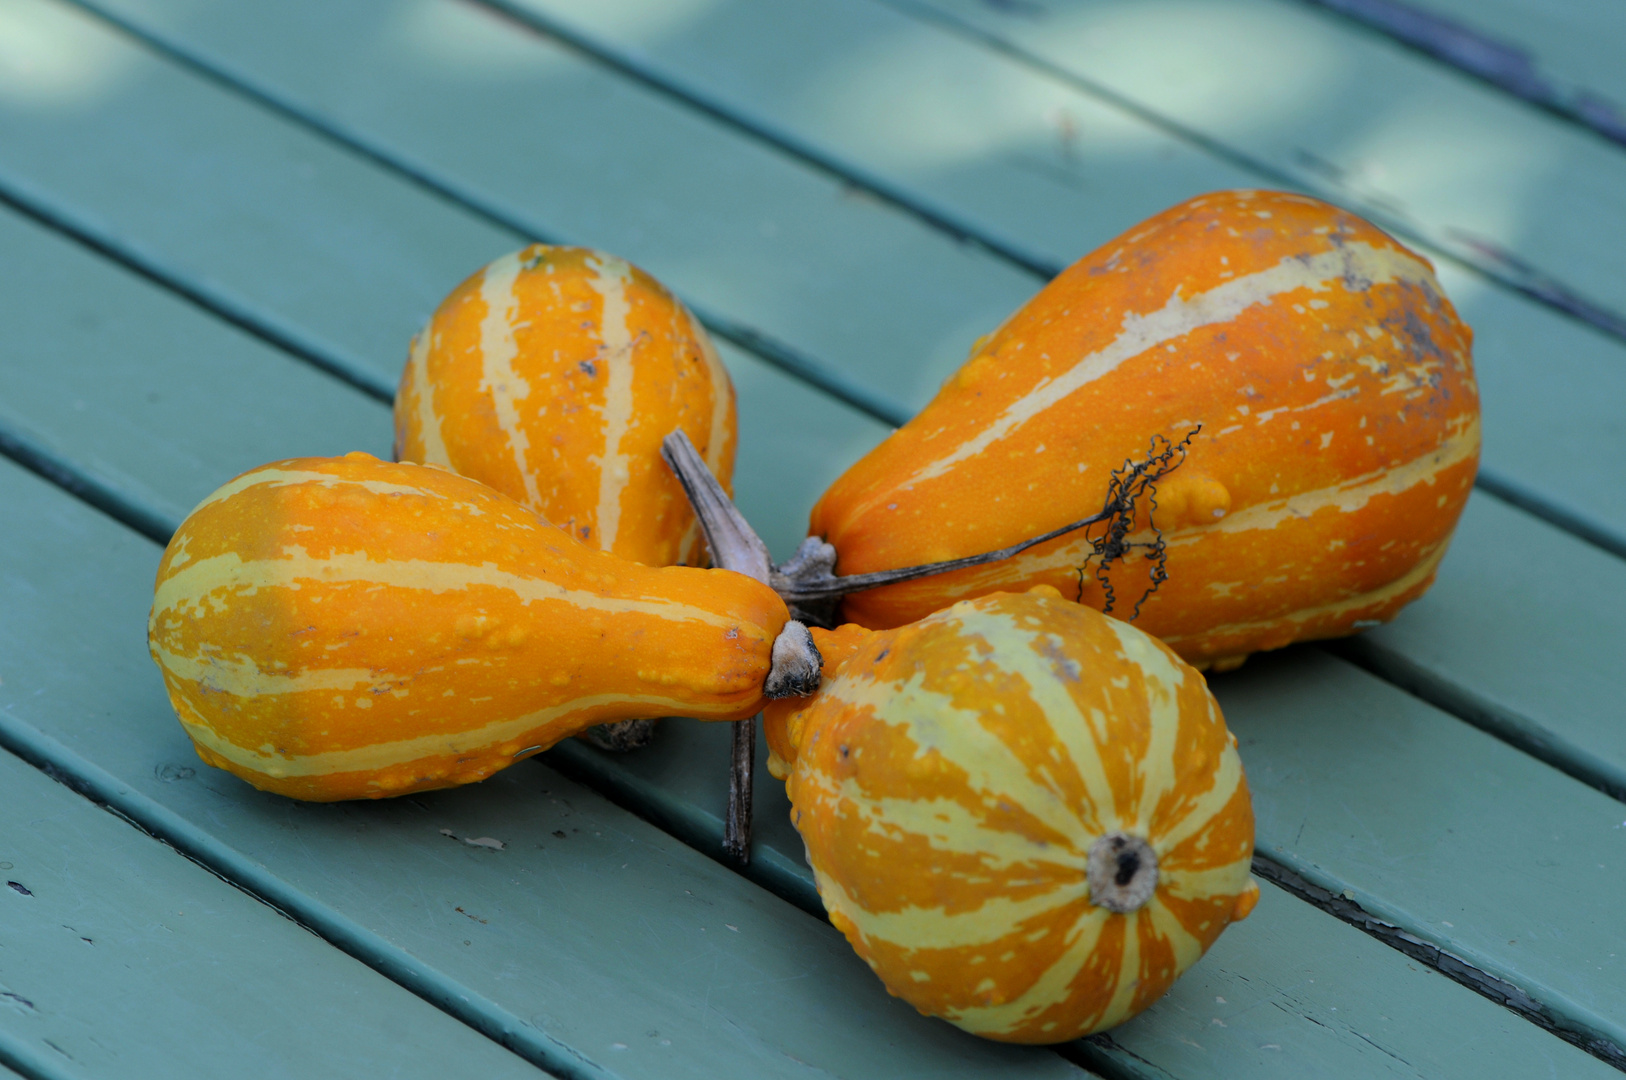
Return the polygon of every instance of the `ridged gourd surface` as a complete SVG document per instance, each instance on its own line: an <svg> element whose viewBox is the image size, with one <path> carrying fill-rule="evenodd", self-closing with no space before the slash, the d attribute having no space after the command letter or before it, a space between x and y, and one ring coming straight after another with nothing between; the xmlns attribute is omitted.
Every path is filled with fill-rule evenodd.
<svg viewBox="0 0 1626 1080"><path fill-rule="evenodd" d="M700 564L705 553L699 530L681 488L659 457L660 440L681 426L727 490L731 482L736 444L736 405L731 381L707 333L682 303L649 274L614 256L587 249L536 244L498 259L455 288L412 342L395 407L397 459L442 466L493 486L589 544L647 565Z"/></svg>
<svg viewBox="0 0 1626 1080"><path fill-rule="evenodd" d="M1058 1042L1115 1025L1154 1002L1258 896L1249 874L1254 832L1250 798L1235 744L1201 675L1154 638L1041 587L1027 594L997 594L961 603L902 629L867 633L852 625L814 635L826 657L827 682L808 703L771 703L765 714L776 774L787 775L793 815L829 915L892 993L977 1035L1014 1042ZM1143 839L1156 855L1156 888L1141 907L1122 914L1093 902L1086 869L1093 846L1116 832Z"/></svg>
<svg viewBox="0 0 1626 1080"><path fill-rule="evenodd" d="M789 615L768 586L729 571L639 565L587 547L497 491L437 468L386 462L358 453L332 459L297 459L264 466L229 482L198 506L175 533L159 565L148 642L180 719L202 758L268 790L312 800L386 796L471 782L596 723L676 714L723 721L756 713L774 639Z"/></svg>
<svg viewBox="0 0 1626 1080"><path fill-rule="evenodd" d="M862 573L996 550L1101 510L1114 469L1145 456L1154 435L1177 442L1200 425L1185 463L1157 485L1154 522L1166 540L1168 581L1142 607L1137 624L1204 666L1296 641L1342 635L1388 619L1430 585L1476 473L1481 430L1468 331L1445 298L1428 263L1361 219L1306 196L1241 190L1198 197L1157 216L1070 267L984 341L925 409L836 481L811 513L811 531L835 544L841 574ZM870 627L898 626L968 596L1044 583L1099 609L1108 601L1083 534L1071 534L1000 563L854 594L845 600L844 617ZM1122 614L1149 585L1149 564L1134 551L1107 574ZM1130 541L1154 540L1144 512Z"/></svg>

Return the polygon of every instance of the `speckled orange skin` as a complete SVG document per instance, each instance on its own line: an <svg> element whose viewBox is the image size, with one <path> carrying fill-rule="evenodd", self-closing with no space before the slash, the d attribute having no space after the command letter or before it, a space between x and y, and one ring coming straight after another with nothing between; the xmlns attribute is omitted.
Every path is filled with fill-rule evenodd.
<svg viewBox="0 0 1626 1080"><path fill-rule="evenodd" d="M737 428L733 386L705 330L676 298L646 272L611 256L588 249L537 244L498 260L466 280L446 298L414 342L395 405L397 459L444 466L499 489L587 543L647 565L702 564L704 545L682 489L660 458L660 440L677 428L685 430L726 490L731 484Z"/></svg>
<svg viewBox="0 0 1626 1080"><path fill-rule="evenodd" d="M1043 1043L1065 1041L1120 1023L1155 1001L1231 922L1247 916L1259 894L1248 874L1254 838L1251 804L1235 746L1202 677L1155 639L1041 588L1025 595L995 594L954 605L919 622L887 631L813 631L826 661L826 684L810 699L770 703L764 713L776 774L787 778L794 818L831 918L894 994L975 1034L1004 1041ZM1159 861L1158 885L1145 906L1122 915L1093 903L1084 866L1093 843L1119 831L1147 840Z"/></svg>
<svg viewBox="0 0 1626 1080"><path fill-rule="evenodd" d="M387 796L472 782L596 723L679 714L714 720L741 720L759 711L774 639L789 617L784 605L767 586L730 571L647 567L587 547L499 492L442 470L354 455L277 462L239 477L198 507L177 531L160 562L148 640L178 716L204 759L268 791L314 801Z"/></svg>
<svg viewBox="0 0 1626 1080"><path fill-rule="evenodd" d="M1223 192L1191 200L1151 219L1070 267L987 339L925 409L837 480L812 511L810 531L835 544L840 574L875 571L996 550L1100 510L1112 470L1145 455L1152 435L1178 440L1200 423L1188 461L1159 486L1156 522L1168 539L1168 579L1136 621L1196 664L1228 666L1252 651L1349 633L1388 618L1427 589L1469 493L1479 457L1479 407L1470 356L1471 335L1438 288L1428 264L1364 221L1314 198L1269 192ZM1000 564L854 594L843 604L845 618L870 627L898 626L968 596L1044 583L1099 609L1106 601L1077 536L1062 538ZM1118 598L1132 602L1147 585L1147 563L1134 557L1111 575Z"/></svg>

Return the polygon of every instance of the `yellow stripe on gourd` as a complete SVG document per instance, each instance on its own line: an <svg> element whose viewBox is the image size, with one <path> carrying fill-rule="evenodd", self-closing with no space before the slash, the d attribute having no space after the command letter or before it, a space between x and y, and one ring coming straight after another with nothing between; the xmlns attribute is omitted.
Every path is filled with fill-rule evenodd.
<svg viewBox="0 0 1626 1080"><path fill-rule="evenodd" d="M1241 634L1281 624L1304 624L1370 608L1376 609L1426 582L1436 571L1447 550L1447 544L1443 542L1431 550L1403 576L1377 589L1331 603L1288 613L1273 619L1225 624L1205 629L1203 636L1210 638ZM1172 646L1185 639L1179 636L1170 636L1165 640Z"/></svg>
<svg viewBox="0 0 1626 1080"><path fill-rule="evenodd" d="M1082 875L1086 853L1069 850L1068 846L1046 843L1014 831L989 827L984 816L972 812L963 803L949 799L914 799L874 798L868 795L860 783L850 778L834 786L811 779L804 786L805 793L841 804L844 809L858 815L870 832L887 839L906 834L922 838L934 849L945 851L975 850L982 869L991 874L1040 863L1077 868Z"/></svg>
<svg viewBox="0 0 1626 1080"><path fill-rule="evenodd" d="M1254 530L1270 530L1289 520L1301 520L1329 508L1346 514L1361 510L1375 497L1401 495L1421 485L1432 486L1442 472L1477 457L1481 441L1478 415L1466 414L1457 419L1448 438L1435 449L1412 460L1354 478L1340 484L1241 509L1210 525L1166 534L1167 543L1172 546L1199 542L1208 533L1233 533Z"/></svg>
<svg viewBox="0 0 1626 1080"><path fill-rule="evenodd" d="M230 659L216 655L186 656L155 642L151 646L154 657L165 671L176 678L196 683L210 691L248 697L322 691L349 691L377 685L380 681L376 673L369 668L325 668L309 667L284 671L264 671L247 656Z"/></svg>
<svg viewBox="0 0 1626 1080"><path fill-rule="evenodd" d="M1081 818L1069 811L1065 826L1056 830L1070 836L1082 828L1094 832L1110 832L1121 817L1116 797L1102 762L1101 751L1111 738L1103 715L1094 708L1085 713L1055 674L1054 663L1047 654L1050 634L1021 629L1009 615L968 606L952 608L948 614L963 631L986 643L998 658L1002 669L1025 680L1028 697L1050 721L1053 734L1067 752L1070 763L1082 782L1089 805L1084 808L1094 816ZM1018 796L1017 801L1026 808L1028 803Z"/></svg>
<svg viewBox="0 0 1626 1080"><path fill-rule="evenodd" d="M1241 883L1246 882L1251 866L1251 856L1219 866L1196 870L1164 865L1160 865L1159 888L1169 896L1179 899L1199 899L1236 891Z"/></svg>
<svg viewBox="0 0 1626 1080"><path fill-rule="evenodd" d="M434 401L436 382L431 376L430 365L434 328L432 322L412 339L407 369L403 380L402 397L415 399L410 403L417 420L420 457L423 463L451 468L451 461ZM402 452L407 447L398 447Z"/></svg>
<svg viewBox="0 0 1626 1080"><path fill-rule="evenodd" d="M1139 805L1133 809L1133 818L1124 815L1116 827L1147 837L1154 847L1159 847L1159 837L1152 834L1153 815L1158 805L1176 782L1176 749L1181 726L1178 692L1186 677L1180 667L1147 636L1116 620L1106 623L1117 638L1122 659L1140 670L1147 690L1149 721L1149 743L1138 759L1142 785Z"/></svg>
<svg viewBox="0 0 1626 1080"><path fill-rule="evenodd" d="M521 270L521 251L496 259L485 269L479 294L485 305L485 315L480 325L480 343L482 367L480 390L490 396L499 428L506 439L525 492L525 501L532 506L540 505L541 499L536 477L528 464L529 440L516 407L530 395L530 384L514 370L513 362L520 352L514 334L514 318L519 306L515 284Z"/></svg>
<svg viewBox="0 0 1626 1080"><path fill-rule="evenodd" d="M360 748L303 755L268 754L257 748L247 748L231 742L198 720L181 717L184 728L196 742L236 765L277 778L305 777L383 769L431 757L473 753L532 734L550 724L604 705L627 704L644 706L651 710L693 711L693 704L655 695L598 694L574 699L559 705L472 729L376 743Z"/></svg>
<svg viewBox="0 0 1626 1080"><path fill-rule="evenodd" d="M906 942L911 949L948 949L973 947L993 943L1010 934L1011 928L1078 899L1080 894L1056 896L1058 889L1020 899L992 897L973 910L950 913L941 908L911 907L896 911L873 912L865 908L833 878L824 875L819 882L821 896L829 909L843 914L866 939L894 943Z"/></svg>
<svg viewBox="0 0 1626 1080"><path fill-rule="evenodd" d="M626 288L631 276L631 267L622 260L606 255L598 255L588 259L588 265L595 273L589 284L602 298L602 314L599 324L602 346L599 362L607 366L607 383L601 412L604 428L604 450L597 460L600 472L600 485L596 515L600 548L612 551L619 530L622 494L630 479L630 464L622 448L622 442L631 426L633 418L633 340L627 323L631 309L626 297Z"/></svg>
<svg viewBox="0 0 1626 1080"><path fill-rule="evenodd" d="M205 508L224 501L247 490L264 485L279 487L312 484L325 489L355 488L372 494L413 496L441 500L447 498L443 493L425 487L379 480L359 479L319 471L265 467L239 476L212 493L193 508L193 514ZM461 511L477 517L485 511L475 503L462 501L455 504Z"/></svg>
<svg viewBox="0 0 1626 1080"><path fill-rule="evenodd" d="M831 698L859 709L872 708L877 722L900 728L924 755L934 751L966 773L969 792L983 798L1010 799L1055 833L1065 837L1077 830L1077 818L1057 794L1038 783L1027 765L1005 743L979 723L977 713L961 709L951 697L925 688L925 673L916 673L906 681L892 682L857 678L842 680L828 689Z"/></svg>
<svg viewBox="0 0 1626 1080"><path fill-rule="evenodd" d="M1186 300L1176 292L1162 309L1144 315L1125 313L1120 334L1110 345L1079 360L1072 368L1054 379L1046 379L1004 410L987 427L943 457L915 472L903 484L917 484L948 473L956 464L980 454L1025 423L1084 386L1107 375L1126 361L1206 326L1229 322L1250 307L1270 303L1274 297L1301 289L1322 291L1343 280L1362 280L1376 285L1392 282L1434 285L1434 278L1425 263L1403 252L1356 242L1305 258L1285 259L1267 270L1237 278Z"/></svg>
<svg viewBox="0 0 1626 1080"><path fill-rule="evenodd" d="M970 1006L951 1010L945 1018L976 1034L999 1035L1009 1031L1063 998L1099 945L1102 933L1112 916L1102 908L1086 907L1069 929L1071 939L1054 960L1024 993L1004 1003L987 1006Z"/></svg>
<svg viewBox="0 0 1626 1080"><path fill-rule="evenodd" d="M674 601L608 597L501 570L492 564L473 565L421 560L377 560L360 551L315 558L299 546L286 546L280 559L244 560L234 551L196 561L161 582L155 593L153 619L174 609L183 613L206 602L224 602L213 594L221 590L253 590L276 587L298 587L290 584L302 580L323 584L361 584L373 587L416 589L436 594L486 587L502 590L526 607L535 602L563 603L575 609L610 614L642 614L672 622L698 622L728 630L738 622L706 610Z"/></svg>
<svg viewBox="0 0 1626 1080"><path fill-rule="evenodd" d="M1245 780L1239 756L1233 748L1228 747L1222 752L1210 787L1194 800L1178 820L1169 824L1149 839L1160 854L1172 851L1199 832L1228 804Z"/></svg>

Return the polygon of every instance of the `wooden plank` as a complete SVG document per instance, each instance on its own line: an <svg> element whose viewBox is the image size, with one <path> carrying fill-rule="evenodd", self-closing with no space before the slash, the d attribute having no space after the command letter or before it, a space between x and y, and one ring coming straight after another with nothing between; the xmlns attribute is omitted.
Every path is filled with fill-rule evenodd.
<svg viewBox="0 0 1626 1080"><path fill-rule="evenodd" d="M425 993L473 1012L465 1018L512 1039L533 1061L596 1075L801 1075L818 1068L855 1075L970 1075L994 1067L1025 1075L1075 1075L1055 1055L976 1043L893 1003L836 933L593 795L538 768L516 770L496 785L382 806L311 807L257 794L226 774L197 768L141 642L157 550L8 464L5 504L32 526L5 557L11 595L0 651L15 668L1 676L0 701L14 740L36 728L134 793L133 818L166 810L197 834L198 855ZM208 324L207 317L30 226L0 214L0 244L12 255L0 305L18 322L17 355L32 356L46 319L24 328L28 307L69 321L78 310L128 313L102 319L98 345L53 358L56 387L81 386L85 408L41 409L34 432L52 447L91 445L130 390L97 370L109 354L163 386L184 382L209 405L157 420L138 409L124 415L123 429L148 425L146 438L127 438L130 474L154 479L160 506L190 505L230 472L235 456L255 453L263 432L244 421L256 411L277 418L276 438L311 444L348 435L333 424L333 399L356 411L349 428L372 431L385 415L383 407L225 327L191 328L180 339L134 332L167 320ZM212 479L200 468L166 473L143 459L163 434L187 461L221 457ZM462 838L496 836L514 851L504 859L446 838L443 828ZM561 848L547 838L574 829L603 837ZM826 1024L850 1034L837 1044L816 1034Z"/></svg>
<svg viewBox="0 0 1626 1080"><path fill-rule="evenodd" d="M1555 1017L1613 1042L1617 1057L1626 1045L1626 936L1617 913L1626 873L1621 853L1624 810L1619 803L1325 654L1307 648L1262 658L1211 684L1240 743L1254 797L1258 850L1335 895L1343 895L1370 914L1529 994Z"/></svg>
<svg viewBox="0 0 1626 1080"><path fill-rule="evenodd" d="M473 1071L496 1077L540 1077L534 1067L316 938L302 928L8 754L0 755L0 1020L0 1053L52 1075L119 1078L142 1076L335 1077L441 1077ZM7 650L7 682L16 680L16 655Z"/></svg>
<svg viewBox="0 0 1626 1080"><path fill-rule="evenodd" d="M313 807L257 794L226 774L184 765L192 756L129 625L141 624L155 551L26 476L3 498L38 529L16 537L7 559L28 589L11 599L3 649L26 674L0 684L8 739L42 730L81 775L106 772L109 787L126 793L122 808L428 995L481 1002L478 1020L540 1054L525 1038L558 1040L597 1063L619 1043L649 1054L626 1059L661 1076L675 1070L660 1050L627 1037L634 1018L639 1031L702 1028L713 1010L722 1014L722 1046L685 1046L682 1061L704 1071L746 1058L766 1070L776 1058L756 1040L792 1028L784 1052L833 1068L800 1040L807 1031L861 1027L841 1048L895 1073L904 1067L869 1040L889 1040L913 1067L949 1075L948 1055L970 1072L993 1065L981 1047L901 1014L828 928L804 919L730 874L541 768L521 766L478 788L379 805ZM1334 925L1319 913L1302 936L1269 937L1261 955L1220 979L1241 996L1270 985L1272 1006L1223 1021L1238 1030L1224 1073L1245 1072L1281 1035L1320 1061L1367 1054L1344 1029L1326 1027L1319 1015L1346 1006L1342 998L1320 998L1291 975L1311 941ZM1458 987L1411 970L1398 955L1363 937L1361 972L1371 971L1370 1001L1414 998L1429 1004L1397 1038L1401 1057L1422 1055L1429 1018L1469 1024L1511 1061L1541 1063L1576 1052ZM732 957L755 974L718 986L680 960L708 956L717 921L748 931L759 953ZM1134 1075L1160 1075L1159 1054L1175 1054L1191 1009L1168 1021L1144 1019L1147 1066L1125 1049L1102 1051ZM193 441L198 427L229 430L241 412L260 403L227 386L217 386L215 406L169 431L177 442ZM139 343L130 359L176 377L197 378L198 356L144 354ZM800 850L778 805L776 827L763 829L788 868ZM712 799L693 788L673 799L721 808L721 777L712 767ZM1000 1058L998 1068L1047 1068L1058 1059ZM6 291L20 305L49 306L19 285ZM457 841L481 836L502 841L502 853ZM625 983L634 983L655 999L623 1000ZM38 268L49 253L13 246ZM760 989L789 979L789 999ZM571 841L593 835L592 848L579 857ZM679 744L686 726L673 723L665 745ZM78 273L104 297L115 287ZM1420 990L1413 977L1433 979L1442 990ZM780 1005L797 1020L763 1018ZM327 394L355 394L329 380ZM50 625L76 628L66 641Z"/></svg>
<svg viewBox="0 0 1626 1080"><path fill-rule="evenodd" d="M1373 939L1266 884L1257 911L1245 922L1228 929L1208 955L1142 1016L1112 1031L1101 1055L1111 1062L1155 1062L1156 1076L1279 1078L1397 1076L1443 1078L1616 1075L1607 1065L1552 1037L1534 1041L1530 1027L1515 1015L1378 945Z"/></svg>
<svg viewBox="0 0 1626 1080"><path fill-rule="evenodd" d="M710 4L686 18L664 16L647 0L501 0L504 6L531 14L599 51L788 144L808 147L856 175L873 176L925 207L1041 264L1064 265L1158 210L1205 189L1258 185L1303 187L1384 219L1394 215L1364 196L1203 138L1209 131L1170 132L1082 89L869 0L775 0ZM1626 444L1607 404L1626 391L1626 347L1540 304L1492 286L1452 262L1440 264L1442 282L1477 333L1476 355L1486 416L1485 467L1547 516L1626 552L1626 490L1611 479L1626 472ZM1043 37L1079 5L1061 5L1044 18L1020 16L1044 4L986 5L976 1L951 8L981 31ZM1442 197L1463 208L1474 204L1475 171L1441 172ZM1223 71L1201 68L1191 76L1215 83L1240 69L1217 47L1212 55ZM1160 6L1121 10L1124 21L1162 18ZM1285 23L1289 34L1321 23L1301 10ZM1056 58L1079 64L1099 55L1092 45ZM1160 39L1151 35L1115 45L1125 55ZM1235 122L1252 124L1255 113L1243 111Z"/></svg>
<svg viewBox="0 0 1626 1080"><path fill-rule="evenodd" d="M959 364L970 341L993 326L1034 289L1031 276L860 196L841 181L814 172L548 42L525 35L487 10L460 3L407 4L378 0L335 6L310 0L272 6L195 6L144 1L107 7L159 29L173 25L192 47L281 99L524 231L609 249L639 264L691 300L754 325L772 324L782 339L911 407L918 407Z"/></svg>
<svg viewBox="0 0 1626 1080"><path fill-rule="evenodd" d="M1608 0L1427 0L1421 3L1397 3L1393 0L1309 0L1350 16L1473 73L1490 74L1492 82L1519 96L1587 125L1618 142L1626 141L1626 73L1620 65L1621 49L1626 46L1626 12Z"/></svg>
<svg viewBox="0 0 1626 1080"><path fill-rule="evenodd" d="M1621 643L1626 640L1626 564L1514 510L1494 498L1475 493L1466 511L1461 537L1442 564L1434 589L1392 622L1351 640L1349 653L1391 681L1465 717L1618 798L1626 799L1626 726L1621 725Z"/></svg>

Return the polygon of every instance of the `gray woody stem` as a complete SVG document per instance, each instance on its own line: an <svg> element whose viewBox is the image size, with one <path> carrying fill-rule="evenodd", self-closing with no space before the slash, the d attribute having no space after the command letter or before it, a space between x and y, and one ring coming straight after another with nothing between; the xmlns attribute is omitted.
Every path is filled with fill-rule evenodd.
<svg viewBox="0 0 1626 1080"><path fill-rule="evenodd" d="M769 586L773 569L768 549L732 503L682 429L673 431L663 442L662 455L682 485L702 527L715 566L747 575ZM724 852L741 864L749 863L752 819L752 780L756 735L755 718L735 723L732 736L729 802L725 819ZM771 667L764 686L764 695L771 698L809 695L818 688L822 661L805 625L795 620L788 622L772 646Z"/></svg>

